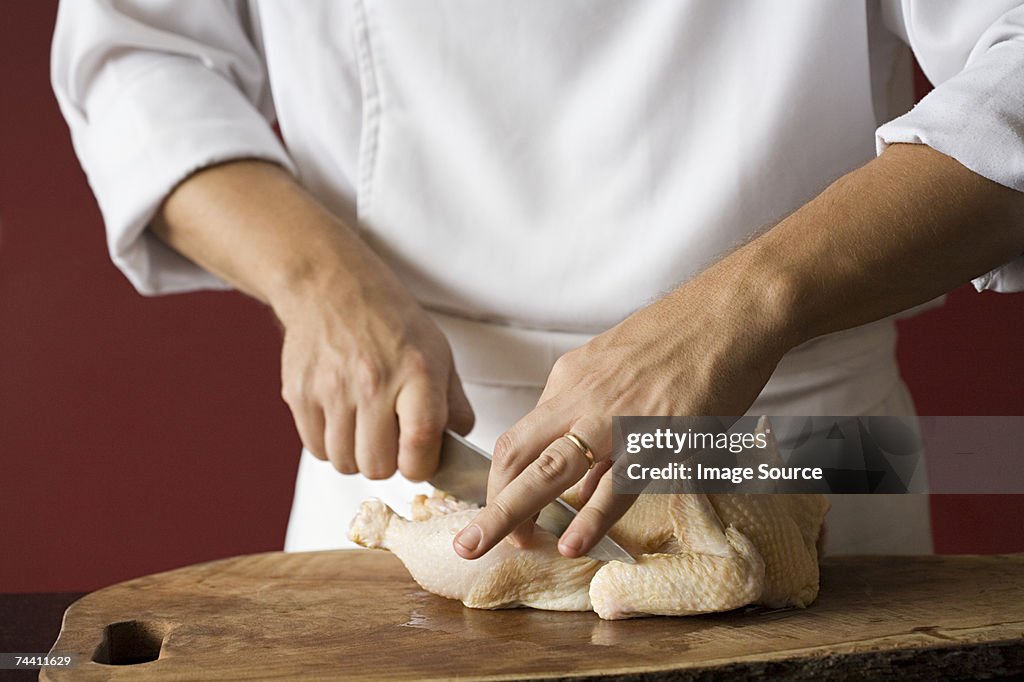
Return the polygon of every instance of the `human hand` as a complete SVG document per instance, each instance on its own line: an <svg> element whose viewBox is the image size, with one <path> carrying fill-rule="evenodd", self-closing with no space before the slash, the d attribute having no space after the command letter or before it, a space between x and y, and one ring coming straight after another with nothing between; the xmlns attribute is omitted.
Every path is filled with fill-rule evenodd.
<svg viewBox="0 0 1024 682"><path fill-rule="evenodd" d="M274 305L285 331L282 353L282 395L290 408L304 446L319 459L329 459L337 470L346 474L362 473L369 479L386 479L398 470L409 480L426 480L437 467L442 433L447 426L464 435L472 428L474 417L453 364L452 353L442 332L392 275L362 261L355 273L350 265L326 277L319 277L302 289L302 296L288 298L289 303Z"/></svg>
<svg viewBox="0 0 1024 682"><path fill-rule="evenodd" d="M465 434L473 425L473 415L454 367L447 340L390 269L350 226L327 210L284 169L264 161L244 159L205 168L183 181L166 200L150 226L154 234L185 256L271 307L286 331L282 353L282 394L291 409L302 442L317 458L330 460L341 473L361 473L373 479L388 478L398 469L410 480L426 479L436 468L442 432L446 426Z"/></svg>
<svg viewBox="0 0 1024 682"><path fill-rule="evenodd" d="M537 407L497 440L488 486L488 505L455 537L454 548L465 559L479 558L509 534L516 545L527 546L537 512L587 474L589 463L581 448L563 435L572 431L591 451L596 464L584 482L581 496L586 504L560 538L559 551L570 558L586 554L628 508L636 497L613 494L610 462L612 446L611 419L614 415L666 415L717 416L742 415L761 391L784 352L796 344L778 322L788 303L785 292L770 286L759 288L737 281L735 269L716 267L560 358L554 366Z"/></svg>

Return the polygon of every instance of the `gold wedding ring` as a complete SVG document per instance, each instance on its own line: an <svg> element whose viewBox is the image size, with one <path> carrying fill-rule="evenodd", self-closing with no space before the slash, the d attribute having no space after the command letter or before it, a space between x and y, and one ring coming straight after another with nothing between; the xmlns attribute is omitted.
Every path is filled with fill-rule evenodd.
<svg viewBox="0 0 1024 682"><path fill-rule="evenodd" d="M589 465L587 469L593 469L595 465L595 459L591 449L581 437L572 432L567 432L563 436L571 442L587 460Z"/></svg>

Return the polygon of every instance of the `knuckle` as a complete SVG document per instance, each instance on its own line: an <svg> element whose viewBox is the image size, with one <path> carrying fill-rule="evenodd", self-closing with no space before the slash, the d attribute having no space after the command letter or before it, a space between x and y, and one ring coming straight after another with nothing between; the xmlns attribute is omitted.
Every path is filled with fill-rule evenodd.
<svg viewBox="0 0 1024 682"><path fill-rule="evenodd" d="M438 442L444 429L445 421L440 415L431 414L418 417L412 423L402 430L401 437L404 444L415 449L422 449L432 446Z"/></svg>
<svg viewBox="0 0 1024 682"><path fill-rule="evenodd" d="M492 465L497 467L501 470L507 470L511 465L514 460L516 452L518 448L518 436L511 430L505 432L497 439L493 453L492 460Z"/></svg>
<svg viewBox="0 0 1024 682"><path fill-rule="evenodd" d="M471 431L475 423L475 415L471 409L457 408L449 408L448 420L444 426L450 425L453 430L458 433L464 435Z"/></svg>
<svg viewBox="0 0 1024 682"><path fill-rule="evenodd" d="M537 476L545 483L556 483L561 482L566 472L566 462L564 457L557 449L550 448L541 453L535 462L534 466Z"/></svg>
<svg viewBox="0 0 1024 682"><path fill-rule="evenodd" d="M329 372L324 372L317 383L315 392L321 402L328 404L333 404L339 401L345 393L345 383L342 377L338 372L331 371Z"/></svg>
<svg viewBox="0 0 1024 682"><path fill-rule="evenodd" d="M580 510L576 518L576 523L580 525L580 530L591 530L600 528L605 515L603 511L591 505L588 505Z"/></svg>
<svg viewBox="0 0 1024 682"><path fill-rule="evenodd" d="M486 508L491 510L491 515L502 525L506 525L515 519L513 511L506 500L499 496L499 497L488 503Z"/></svg>
<svg viewBox="0 0 1024 682"><path fill-rule="evenodd" d="M592 364L588 359L587 355L587 347L585 346L569 350L557 359L556 364L562 374L571 375L578 373Z"/></svg>
<svg viewBox="0 0 1024 682"><path fill-rule="evenodd" d="M354 376L355 384L360 396L365 400L369 400L375 397L380 391L384 382L384 373L375 359L368 354L361 354L355 359Z"/></svg>
<svg viewBox="0 0 1024 682"><path fill-rule="evenodd" d="M411 374L422 375L429 375L431 363L429 363L425 355L419 350L413 349L406 352L403 359L403 365L406 371Z"/></svg>
<svg viewBox="0 0 1024 682"><path fill-rule="evenodd" d="M303 393L300 385L294 382L288 381L282 383L281 392L281 396L284 402L290 406L294 406L299 404Z"/></svg>
<svg viewBox="0 0 1024 682"><path fill-rule="evenodd" d="M573 351L569 351L558 358L552 366L551 375L554 378L562 378L572 373L575 367L575 361Z"/></svg>

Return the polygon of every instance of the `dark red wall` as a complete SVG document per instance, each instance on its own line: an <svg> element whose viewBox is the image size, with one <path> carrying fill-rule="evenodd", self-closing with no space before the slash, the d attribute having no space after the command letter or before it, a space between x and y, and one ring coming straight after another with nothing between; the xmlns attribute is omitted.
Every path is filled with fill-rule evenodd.
<svg viewBox="0 0 1024 682"><path fill-rule="evenodd" d="M48 84L48 52L55 12L54 2L6 2L0 35L3 105L0 109L2 176L0 187L0 361L0 591L89 589L132 576L222 556L282 547L299 447L285 404L279 400L278 355L281 337L268 311L235 293L208 293L146 299L138 295L107 259L99 212L72 151L69 136Z"/></svg>
<svg viewBox="0 0 1024 682"><path fill-rule="evenodd" d="M900 335L898 353L902 373L910 388L919 414L936 415L1024 415L1024 354L1020 351L1024 333L1024 294L977 293L969 286L951 293L945 306L899 323ZM1024 495L934 495L930 498L936 551L943 553L992 553L1024 551ZM1016 471L1004 472L1024 483L1024 464L1023 460Z"/></svg>
<svg viewBox="0 0 1024 682"><path fill-rule="evenodd" d="M48 51L55 9L54 2L7 2L0 36L3 106L0 110L0 420L0 592L90 589L136 575L228 555L281 547L299 446L286 409L278 397L279 334L266 310L238 295L213 293L145 299L137 295L107 259L101 222L48 85ZM1023 296L986 296L958 290L946 307L902 324L900 358L921 414L1024 414ZM934 499L937 544L942 551L1024 551L1021 497Z"/></svg>

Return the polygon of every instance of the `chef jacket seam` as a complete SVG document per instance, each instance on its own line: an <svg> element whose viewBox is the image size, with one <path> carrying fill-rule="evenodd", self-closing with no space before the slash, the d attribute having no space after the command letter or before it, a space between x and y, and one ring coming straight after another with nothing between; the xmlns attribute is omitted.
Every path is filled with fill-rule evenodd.
<svg viewBox="0 0 1024 682"><path fill-rule="evenodd" d="M380 111L380 91L371 42L368 12L364 0L356 0L356 21L357 59L362 89L362 102L363 110L358 163L359 167L359 179L356 197L357 213L361 219L371 209L372 203L373 178L376 169L379 143Z"/></svg>

